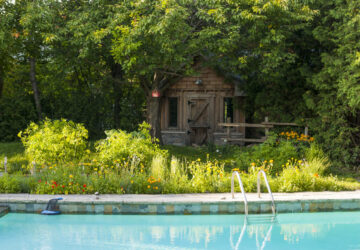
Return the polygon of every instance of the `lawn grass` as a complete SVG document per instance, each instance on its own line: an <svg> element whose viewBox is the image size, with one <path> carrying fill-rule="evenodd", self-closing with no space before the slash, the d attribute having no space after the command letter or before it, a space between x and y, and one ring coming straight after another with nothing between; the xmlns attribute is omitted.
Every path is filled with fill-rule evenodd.
<svg viewBox="0 0 360 250"><path fill-rule="evenodd" d="M8 158L11 157L18 155L22 155L24 152L24 148L21 142L11 142L7 143L0 143L0 156L2 157L7 156Z"/></svg>
<svg viewBox="0 0 360 250"><path fill-rule="evenodd" d="M7 157L8 165L8 172L15 172L21 170L22 166L26 166L28 163L28 161L25 156L24 152L24 148L21 142L11 142L7 143L0 143L0 171L4 171L4 158Z"/></svg>

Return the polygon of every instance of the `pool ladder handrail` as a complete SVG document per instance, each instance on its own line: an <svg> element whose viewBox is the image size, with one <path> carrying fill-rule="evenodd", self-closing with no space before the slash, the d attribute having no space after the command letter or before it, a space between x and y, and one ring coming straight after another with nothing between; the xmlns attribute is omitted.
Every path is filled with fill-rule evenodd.
<svg viewBox="0 0 360 250"><path fill-rule="evenodd" d="M238 171L233 171L231 181L231 190L233 200L234 198L234 179L235 175L236 175L239 182L240 187L244 200L245 211L245 215L248 215L248 204L246 196L243 185L240 175Z"/></svg>
<svg viewBox="0 0 360 250"><path fill-rule="evenodd" d="M260 170L258 173L257 180L257 190L258 198L261 198L260 186L261 178L261 174L263 174L263 175L268 192L271 198L272 204L272 212L274 216L276 213L275 203L274 200L268 180L266 174L264 170Z"/></svg>

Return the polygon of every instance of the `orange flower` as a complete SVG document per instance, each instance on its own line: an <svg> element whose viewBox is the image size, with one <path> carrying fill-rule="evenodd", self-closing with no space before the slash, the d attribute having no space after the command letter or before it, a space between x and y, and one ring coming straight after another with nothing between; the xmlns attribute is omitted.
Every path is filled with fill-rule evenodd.
<svg viewBox="0 0 360 250"><path fill-rule="evenodd" d="M314 177L318 178L319 176L317 172L316 174L315 172Z"/></svg>

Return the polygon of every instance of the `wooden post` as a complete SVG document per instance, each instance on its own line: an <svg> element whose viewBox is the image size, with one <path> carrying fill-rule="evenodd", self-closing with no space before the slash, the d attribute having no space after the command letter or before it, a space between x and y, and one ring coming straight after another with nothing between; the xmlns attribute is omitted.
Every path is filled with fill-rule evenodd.
<svg viewBox="0 0 360 250"><path fill-rule="evenodd" d="M119 173L120 170L120 166L119 163L116 163L116 171L118 175L120 175L120 171Z"/></svg>
<svg viewBox="0 0 360 250"><path fill-rule="evenodd" d="M31 175L35 175L36 173L36 165L35 161L32 162L33 166L33 167L30 171Z"/></svg>
<svg viewBox="0 0 360 250"><path fill-rule="evenodd" d="M230 131L231 133L230 128L231 130L230 126L227 126L227 144L230 140ZM227 119L227 123L231 123L231 119L229 116Z"/></svg>
<svg viewBox="0 0 360 250"><path fill-rule="evenodd" d="M266 127L265 130L265 138L267 138L269 133L269 128ZM266 116L265 119L265 123L268 123L269 121L268 116Z"/></svg>
<svg viewBox="0 0 360 250"><path fill-rule="evenodd" d="M5 155L4 162L4 173L7 173L7 158Z"/></svg>
<svg viewBox="0 0 360 250"><path fill-rule="evenodd" d="M304 136L305 135L307 138L308 134L308 126L305 126Z"/></svg>

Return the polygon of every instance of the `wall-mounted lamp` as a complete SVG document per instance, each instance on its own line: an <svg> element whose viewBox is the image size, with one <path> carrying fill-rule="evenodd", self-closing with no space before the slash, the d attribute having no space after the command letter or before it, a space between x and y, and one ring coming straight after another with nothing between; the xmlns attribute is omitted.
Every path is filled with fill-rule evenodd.
<svg viewBox="0 0 360 250"><path fill-rule="evenodd" d="M197 79L195 82L196 85L200 85L204 82L200 79Z"/></svg>

